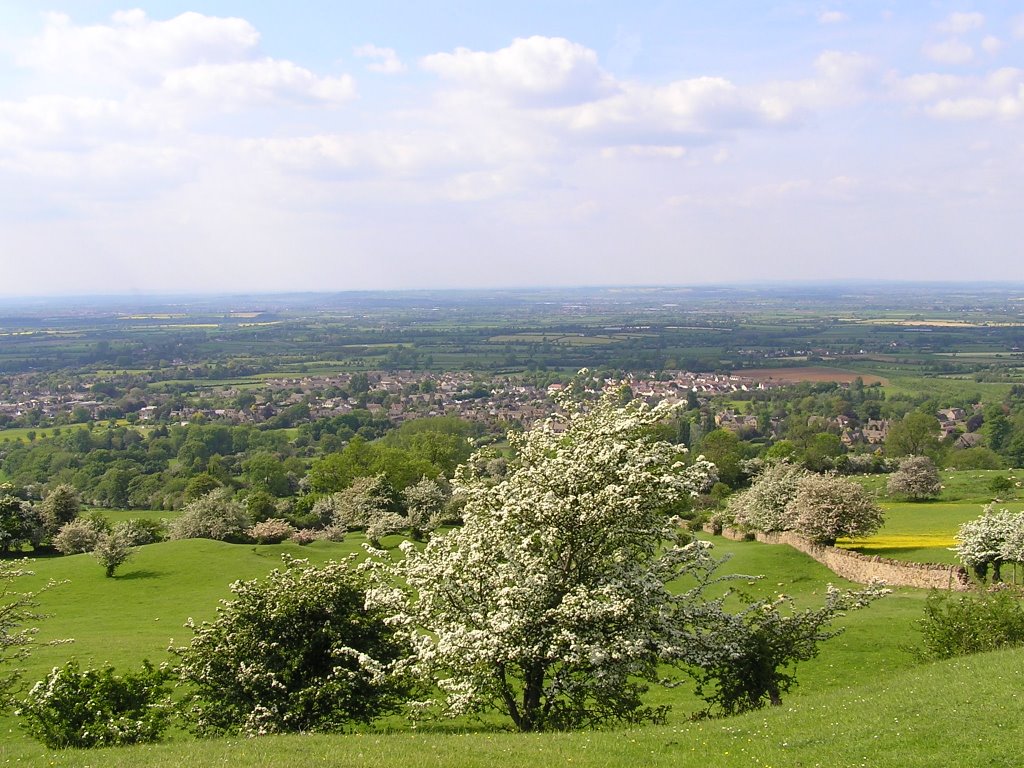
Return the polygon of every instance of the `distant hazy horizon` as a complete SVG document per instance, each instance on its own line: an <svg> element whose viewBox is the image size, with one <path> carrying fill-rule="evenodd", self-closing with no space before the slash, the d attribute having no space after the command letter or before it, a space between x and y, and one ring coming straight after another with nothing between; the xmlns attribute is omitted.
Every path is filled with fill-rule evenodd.
<svg viewBox="0 0 1024 768"><path fill-rule="evenodd" d="M36 0L6 0L0 20L0 297L262 294L317 291L725 284L866 279L987 282L1024 280L1020 214L1024 191L1024 8L996 1L917 3L831 1L776 4L563 0L480 5L452 0L275 4L224 0L113 2L109 0L57 0L43 12Z"/></svg>

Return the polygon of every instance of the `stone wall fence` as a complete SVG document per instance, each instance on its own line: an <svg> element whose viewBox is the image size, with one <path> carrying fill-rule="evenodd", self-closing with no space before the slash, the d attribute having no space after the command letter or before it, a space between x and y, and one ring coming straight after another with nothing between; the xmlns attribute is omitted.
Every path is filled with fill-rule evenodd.
<svg viewBox="0 0 1024 768"><path fill-rule="evenodd" d="M900 561L878 556L870 556L830 546L819 545L792 532L770 533L750 533L727 527L720 530L721 535L732 540L756 540L763 543L788 545L806 554L841 577L857 583L881 582L889 586L965 591L971 588L971 580L967 571L961 566ZM706 533L719 533L716 529L709 525L704 527Z"/></svg>

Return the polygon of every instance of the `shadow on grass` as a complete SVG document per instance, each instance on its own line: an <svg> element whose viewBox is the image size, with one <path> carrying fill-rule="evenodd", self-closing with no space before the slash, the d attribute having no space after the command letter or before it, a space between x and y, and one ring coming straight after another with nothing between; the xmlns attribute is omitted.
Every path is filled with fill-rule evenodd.
<svg viewBox="0 0 1024 768"><path fill-rule="evenodd" d="M114 578L120 581L123 580L134 580L159 578L165 575L165 573L160 571L148 570L142 569L140 570L129 571L122 574L116 574Z"/></svg>

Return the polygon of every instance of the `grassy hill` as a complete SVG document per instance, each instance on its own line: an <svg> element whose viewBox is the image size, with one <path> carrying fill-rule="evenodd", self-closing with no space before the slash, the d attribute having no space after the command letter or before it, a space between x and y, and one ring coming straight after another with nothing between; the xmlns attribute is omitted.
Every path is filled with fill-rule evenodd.
<svg viewBox="0 0 1024 768"><path fill-rule="evenodd" d="M1020 713L1024 651L1014 650L976 656L922 667L852 688L797 697L784 706L739 717L631 730L529 735L494 732L434 733L430 732L370 733L335 736L296 736L173 742L160 745L117 749L48 753L21 743L0 747L5 762L38 765L126 768L230 765L240 767L287 768L294 765L359 766L401 765L416 768L451 766L474 768L567 765L600 768L647 766L654 768L704 768L794 766L929 768L936 766L1003 766L1019 764L1024 725Z"/></svg>
<svg viewBox="0 0 1024 768"><path fill-rule="evenodd" d="M178 733L166 745L51 754L23 734L12 716L0 719L0 764L91 766L235 765L284 766L300 761L326 765L379 765L383 761L413 766L472 765L732 765L950 765L949 738L965 742L955 748L978 754L970 764L1007 764L1001 757L1015 742L1020 676L1024 655L1005 654L994 661L981 658L928 667L918 666L905 648L916 641L915 623L922 615L924 592L901 590L841 620L847 631L823 646L822 655L798 668L799 686L778 709L739 718L693 722L689 718L703 706L688 687L651 690L650 704L673 704L669 725L638 730L521 736L469 721L412 730L401 720L388 721L393 734L375 732L329 737L291 737L197 741ZM157 663L167 658L167 645L187 643L186 618L211 619L218 601L231 595L227 585L235 579L258 577L279 564L282 552L320 562L359 551L359 538L339 544L319 542L309 547L234 545L202 540L171 542L143 547L113 580L105 578L101 566L88 555L36 560L36 586L48 578L68 581L45 595L43 609L52 616L40 624L40 639L75 638L72 645L37 648L25 677L32 682L72 654L85 665L135 666L145 657ZM722 572L766 575L763 579L746 578L730 583L753 596L786 593L803 605L820 605L827 582L846 585L825 568L789 547L715 539L716 552L731 557Z"/></svg>

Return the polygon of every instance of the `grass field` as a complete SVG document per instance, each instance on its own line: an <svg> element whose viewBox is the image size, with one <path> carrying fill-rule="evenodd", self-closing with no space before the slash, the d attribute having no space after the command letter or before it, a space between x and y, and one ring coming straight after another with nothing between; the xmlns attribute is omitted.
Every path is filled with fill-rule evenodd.
<svg viewBox="0 0 1024 768"><path fill-rule="evenodd" d="M917 640L916 623L922 615L925 592L904 588L840 620L846 632L824 644L820 657L799 665L797 686L780 707L737 718L692 722L690 717L704 707L689 685L650 691L648 703L673 705L668 726L641 729L523 736L503 732L495 719L421 726L413 731L400 717L357 734L197 741L179 731L162 745L113 750L48 752L21 732L13 715L0 718L0 764L90 766L143 766L190 765L291 766L296 760L311 764L364 766L392 762L413 766L465 765L700 766L917 766L951 764L941 758L950 745L988 765L1003 765L1019 739L1019 694L1023 654L1005 654L921 668L908 650ZM36 560L35 586L49 578L68 582L43 595L42 609L52 616L41 623L40 640L75 638L71 645L39 647L27 664L26 681L38 680L52 666L74 656L84 665L136 666L145 657L156 663L167 659L167 646L188 643L185 619L209 620L234 579L259 577L278 565L283 552L318 562L360 551L359 536L339 543L318 542L308 547L235 545L203 540L178 541L145 546L111 580L104 577L101 566L87 555ZM727 558L721 572L765 577L740 579L727 584L753 598L783 593L794 597L800 607L821 605L827 583L850 586L816 562L787 546L715 539L715 553ZM892 506L885 535L935 535L969 511L971 504L905 504ZM933 702L939 702L939 718L931 716ZM971 729L963 728L964 716L970 715ZM384 540L394 548L399 538Z"/></svg>
<svg viewBox="0 0 1024 768"><path fill-rule="evenodd" d="M156 663L167 659L166 647L189 641L183 624L190 616L199 621L213 617L218 600L229 597L228 584L235 579L260 577L279 564L282 552L320 562L360 550L358 537L339 544L321 542L302 548L289 544L273 546L232 545L202 540L169 542L142 547L112 580L104 577L101 566L87 555L36 560L34 585L50 578L68 582L43 595L42 609L52 617L41 623L40 640L75 638L71 645L39 647L27 664L26 681L41 679L49 668L73 656L85 666L111 664L120 668L135 666L145 657ZM912 669L914 662L904 647L914 642L914 623L921 614L923 594L913 590L901 590L865 610L854 613L842 620L848 631L828 643L819 658L800 666L798 689L787 702L871 681L881 674L896 674ZM730 583L754 597L784 593L794 596L800 605L820 605L827 582L846 585L823 567L789 547L715 540L716 553L730 557L722 572L766 575L766 579L743 579ZM0 718L0 756L27 764L47 763L45 752L21 733L13 717ZM689 716L704 706L687 685L671 689L654 688L649 697L650 703L673 705L672 724L686 728ZM181 741L179 759L207 764L221 746ZM162 749L141 749L106 754L91 765L104 764L121 754L138 753L134 759L147 760ZM481 724L469 721L455 724L457 728L479 731ZM450 748L449 737L434 736L442 753ZM60 756L71 765L80 765L77 752ZM469 736L485 744L489 738L509 738L494 734ZM396 720L391 723L403 730L408 727ZM291 748L282 746L282 761ZM385 544L397 545L398 539L385 540ZM401 739L416 738L407 733Z"/></svg>
<svg viewBox="0 0 1024 768"><path fill-rule="evenodd" d="M222 765L271 768L299 765L361 768L396 765L420 768L455 766L462 768L577 766L584 768L736 768L809 767L930 768L937 766L1019 766L1024 720L1019 716L1024 652L1017 650L982 655L923 667L847 689L805 696L779 707L734 718L628 730L544 734L403 732L390 734L312 735L174 742L148 747L52 753L15 746L2 757L9 764L54 765L81 768L88 766L168 768Z"/></svg>

